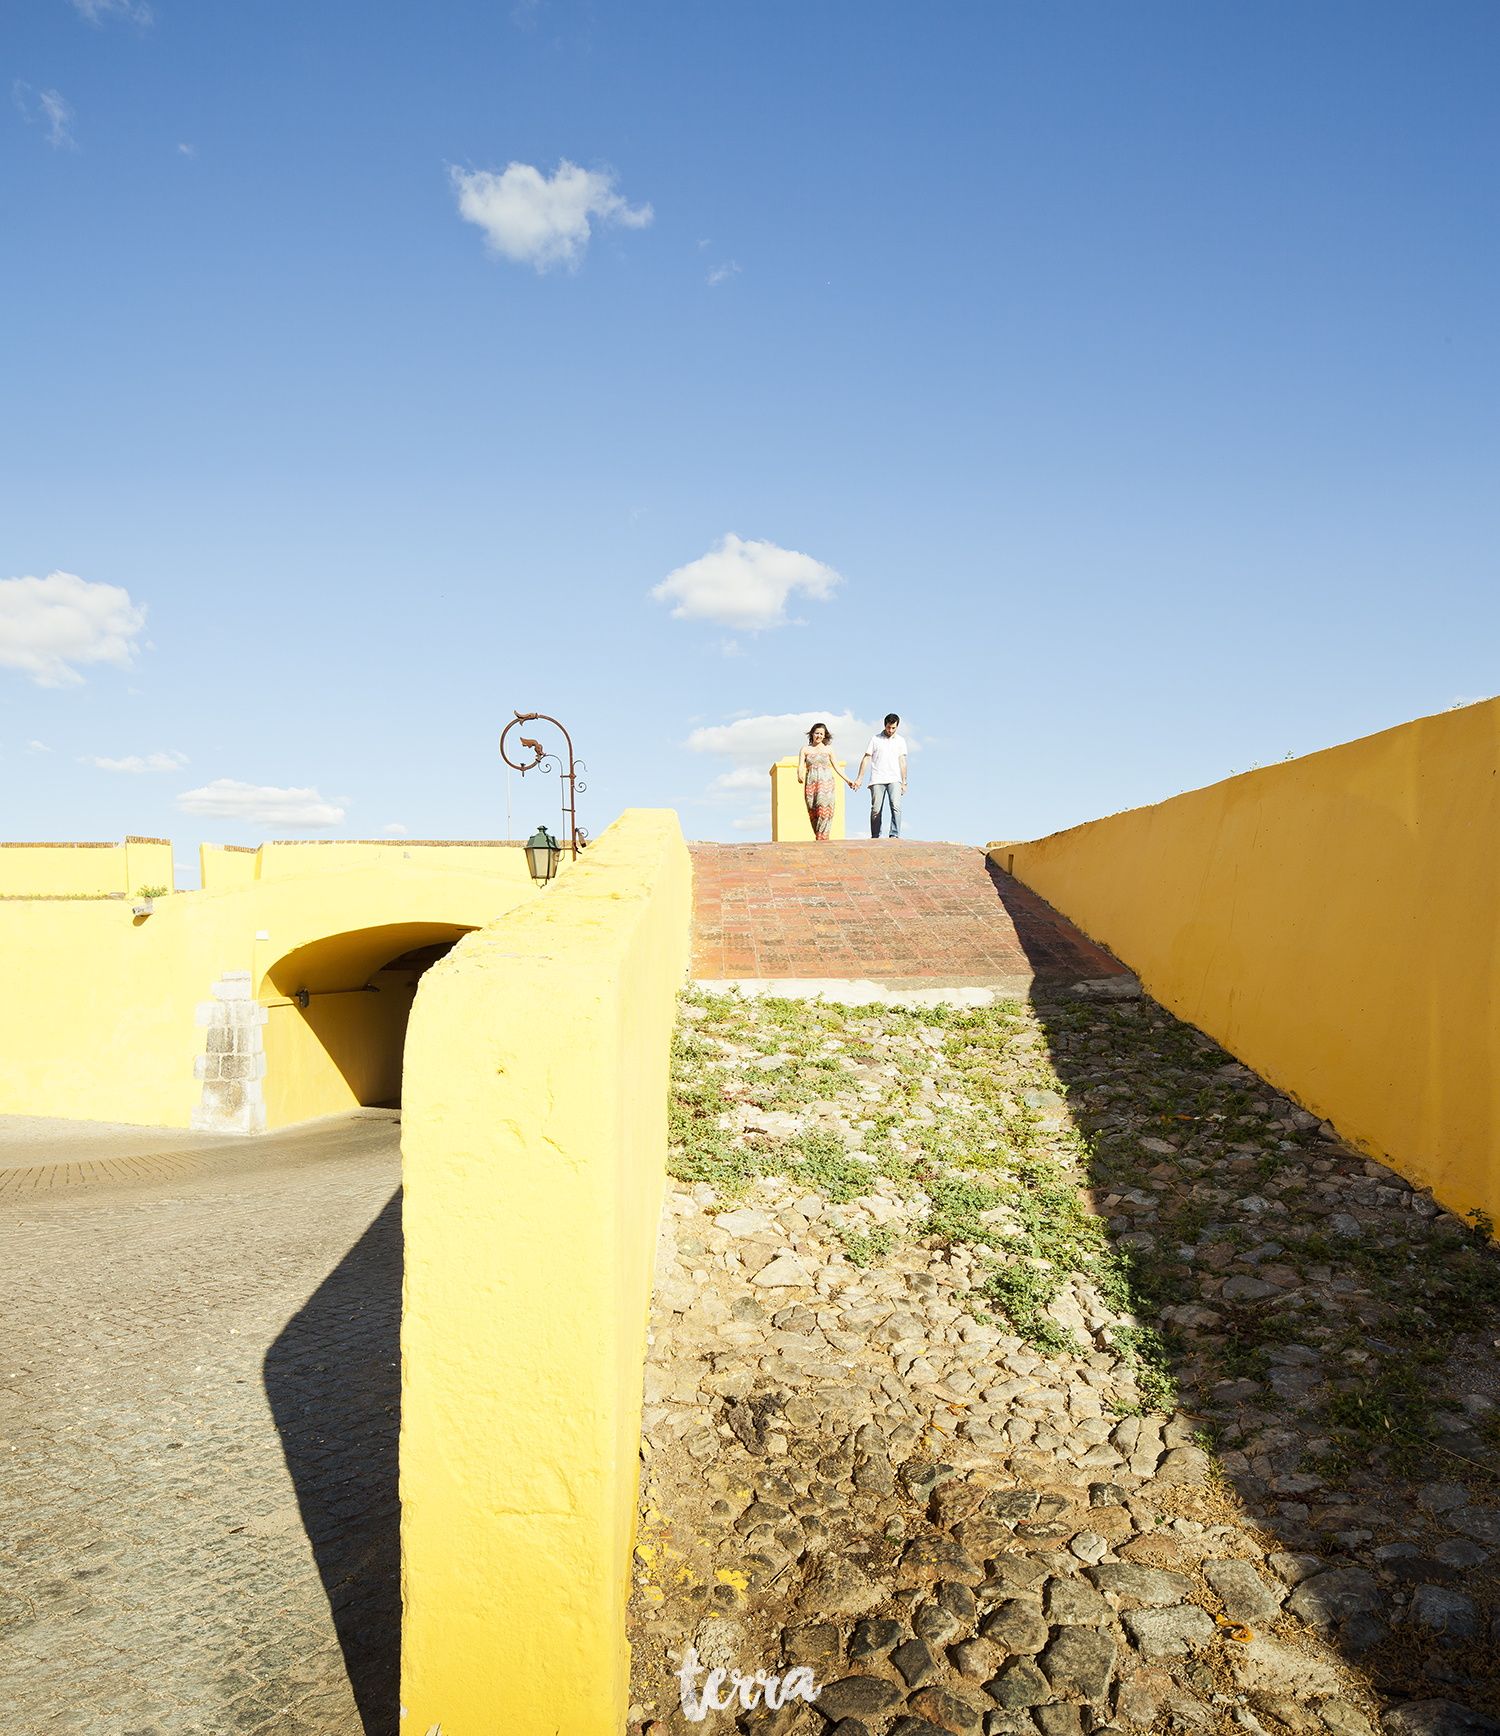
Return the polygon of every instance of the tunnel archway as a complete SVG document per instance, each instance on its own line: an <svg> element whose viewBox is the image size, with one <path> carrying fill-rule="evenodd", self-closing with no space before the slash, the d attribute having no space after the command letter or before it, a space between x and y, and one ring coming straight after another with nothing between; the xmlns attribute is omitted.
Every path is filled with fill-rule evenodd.
<svg viewBox="0 0 1500 1736"><path fill-rule="evenodd" d="M285 953L261 973L255 997L266 1010L263 1092L268 1129L358 1107L399 1108L403 1054L407 1023L420 977L472 927L443 922L409 922L368 927L321 937Z"/></svg>

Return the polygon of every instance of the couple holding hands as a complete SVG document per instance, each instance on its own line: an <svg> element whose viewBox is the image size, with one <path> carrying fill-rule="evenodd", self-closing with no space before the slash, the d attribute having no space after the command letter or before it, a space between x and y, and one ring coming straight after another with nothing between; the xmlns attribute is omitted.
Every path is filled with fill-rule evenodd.
<svg viewBox="0 0 1500 1736"><path fill-rule="evenodd" d="M898 714L886 714L882 731L875 733L866 749L856 779L850 780L840 771L832 755L832 735L825 723L815 723L808 732L807 743L799 752L797 774L804 787L806 803L817 842L829 841L836 791L835 778L842 777L853 793L859 790L867 768L870 772L871 812L871 838L880 838L885 808L889 807L889 837L899 838L901 802L907 783L907 744L897 732L900 721Z"/></svg>

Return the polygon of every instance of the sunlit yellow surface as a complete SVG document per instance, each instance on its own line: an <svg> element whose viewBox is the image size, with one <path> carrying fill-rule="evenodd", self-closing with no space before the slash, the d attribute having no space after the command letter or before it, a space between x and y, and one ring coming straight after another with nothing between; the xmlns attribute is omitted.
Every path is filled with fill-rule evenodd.
<svg viewBox="0 0 1500 1736"><path fill-rule="evenodd" d="M422 979L407 1038L403 1123L405 1274L401 1464L403 1582L402 1729L483 1736L619 1736L628 1702L625 1615L636 1491L644 1337L665 1165L668 1058L676 995L689 964L690 866L675 814L637 809L610 826L563 881L463 941Z"/></svg>
<svg viewBox="0 0 1500 1736"><path fill-rule="evenodd" d="M1461 1215L1477 1205L1500 1219L1500 1004L1496 992L1500 913L1500 699L1409 722L1378 734L1036 840L993 847L992 856L1135 971L1149 992L1372 1155L1388 1163Z"/></svg>

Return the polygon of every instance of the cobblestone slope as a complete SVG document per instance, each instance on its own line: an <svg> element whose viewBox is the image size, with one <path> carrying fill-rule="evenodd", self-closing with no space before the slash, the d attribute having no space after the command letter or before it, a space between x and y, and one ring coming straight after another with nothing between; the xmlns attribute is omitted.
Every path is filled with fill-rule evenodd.
<svg viewBox="0 0 1500 1736"><path fill-rule="evenodd" d="M1500 1535L1488 1396L1499 1293L1494 1256L1473 1232L1365 1161L1200 1036L1116 979L1034 1007L872 1016L781 1001L689 996L674 1076L674 1173L663 1224L645 1394L642 1503L633 1618L636 1723L686 1731L677 1671L738 1670L748 1702L802 1663L825 1685L816 1704L709 1712L720 1727L873 1736L1002 1731L1061 1736L1112 1724L1282 1733L1498 1730L1490 1554Z"/></svg>

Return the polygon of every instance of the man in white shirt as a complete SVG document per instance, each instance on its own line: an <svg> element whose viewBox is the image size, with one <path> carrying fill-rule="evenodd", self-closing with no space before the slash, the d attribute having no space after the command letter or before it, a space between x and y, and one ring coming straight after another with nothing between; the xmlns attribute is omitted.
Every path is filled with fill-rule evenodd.
<svg viewBox="0 0 1500 1736"><path fill-rule="evenodd" d="M889 836L893 839L899 838L901 806L907 783L907 743L897 732L900 720L896 713L885 716L883 730L872 737L863 757L855 785L856 790L864 779L866 768L870 768L871 818L871 838L881 837L883 813L888 803L890 818Z"/></svg>

